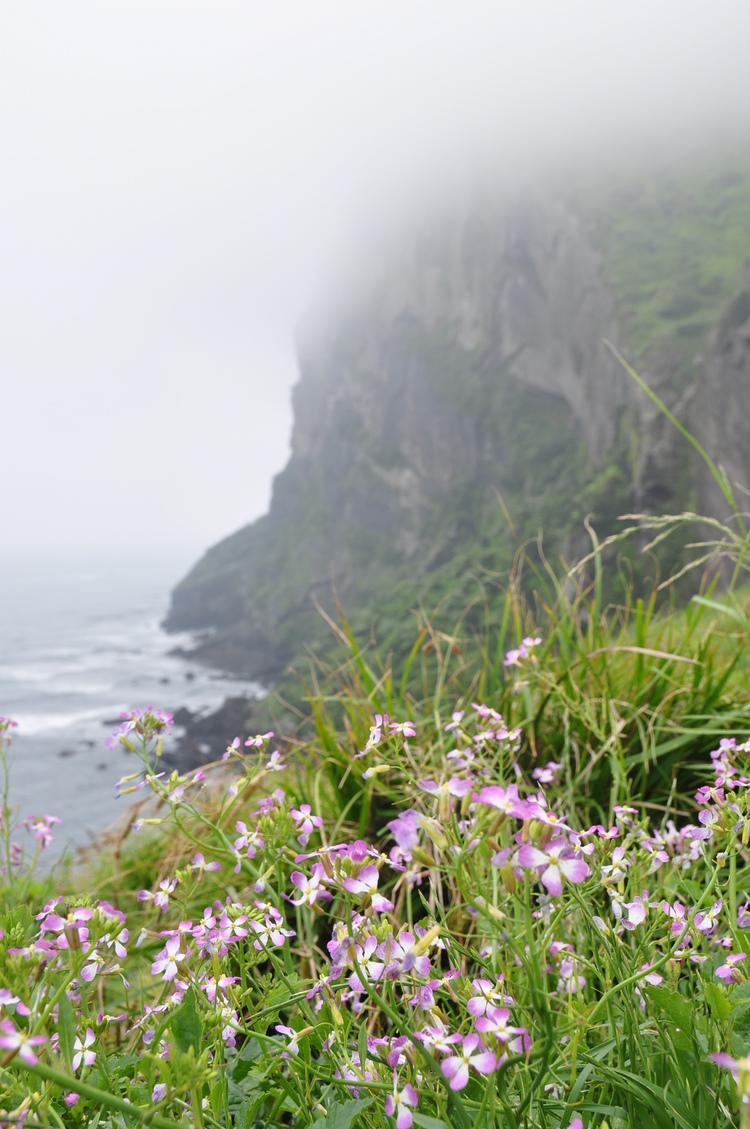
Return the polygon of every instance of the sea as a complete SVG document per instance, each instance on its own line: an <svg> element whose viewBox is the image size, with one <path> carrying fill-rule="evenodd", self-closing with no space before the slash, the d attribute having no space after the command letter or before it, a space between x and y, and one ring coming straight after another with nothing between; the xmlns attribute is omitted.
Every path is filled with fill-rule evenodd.
<svg viewBox="0 0 750 1129"><path fill-rule="evenodd" d="M177 559L48 560L40 557L32 560L0 559L0 715L16 720L9 755L10 802L17 820L49 813L63 820L54 830L55 841L44 857L47 864L65 849L90 845L102 832L120 821L131 798L117 796L114 783L139 767L134 756L123 749L109 750L104 742L124 711L151 706L173 711L182 706L199 713L211 711L230 695L263 693L259 686L192 662L174 651L189 648L194 641L188 634L167 634L160 627L168 608L170 590L187 570L188 561Z"/></svg>

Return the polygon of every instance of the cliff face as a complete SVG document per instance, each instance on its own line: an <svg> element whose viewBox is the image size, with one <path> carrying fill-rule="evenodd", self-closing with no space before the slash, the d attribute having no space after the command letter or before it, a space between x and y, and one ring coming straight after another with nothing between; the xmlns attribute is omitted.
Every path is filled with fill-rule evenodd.
<svg viewBox="0 0 750 1129"><path fill-rule="evenodd" d="M747 282L728 306L720 323L709 338L704 359L704 378L696 390L694 418L696 434L715 462L723 467L733 487L739 485L736 495L740 510L748 510L747 491L750 486L750 453L748 449L750 426L750 271L748 271ZM699 512L723 516L727 506L713 477L705 474L700 477L699 494Z"/></svg>
<svg viewBox="0 0 750 1129"><path fill-rule="evenodd" d="M316 599L329 608L333 586L345 605L357 594L409 570L415 574L432 570L471 523L472 502L461 498L474 488L496 507L495 492L521 494L532 511L564 453L585 451L584 462L599 468L612 445L619 411L633 400L627 378L602 343L616 334L613 298L600 278L600 260L578 219L559 203L536 196L493 208L487 202L418 234L386 268L379 285L330 324L308 328L299 341L301 378L293 393L294 421L291 462L275 481L269 514L212 549L175 591L167 626L177 629L216 628L216 634L200 648L200 656L270 680L317 625ZM529 459L516 458L518 444L526 446ZM534 435L535 417L547 433Z"/></svg>
<svg viewBox="0 0 750 1129"><path fill-rule="evenodd" d="M300 380L293 394L294 422L291 460L275 481L269 514L212 548L176 589L166 626L175 629L215 629L196 651L198 658L271 682L306 643L314 643L325 629L315 603L332 611L337 600L372 617L389 605L392 628L421 597L448 604L469 574L508 567L515 547L496 500L500 492L522 538L544 529L547 547L560 551L587 512L594 511L605 523L633 506L670 509L691 487L675 438L641 397L603 343L621 337L617 301L593 237L593 225L558 200L541 193L502 203L484 201L422 228L389 257L368 291L306 328L299 338ZM720 447L726 412L746 407L750 374L747 324L732 324L709 344L704 369L707 382L724 391L696 394L696 380L677 379L681 355L655 353L648 376L672 404L695 402L709 447Z"/></svg>

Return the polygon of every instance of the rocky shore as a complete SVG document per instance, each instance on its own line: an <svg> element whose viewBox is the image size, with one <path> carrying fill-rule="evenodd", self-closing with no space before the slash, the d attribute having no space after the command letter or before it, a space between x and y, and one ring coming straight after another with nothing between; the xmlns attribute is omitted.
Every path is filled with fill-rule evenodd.
<svg viewBox="0 0 750 1129"><path fill-rule="evenodd" d="M235 736L246 737L253 731L253 713L257 700L249 696L228 697L218 708L208 713L193 712L183 706L173 713L177 737L172 749L164 756L167 763L183 772L220 758Z"/></svg>

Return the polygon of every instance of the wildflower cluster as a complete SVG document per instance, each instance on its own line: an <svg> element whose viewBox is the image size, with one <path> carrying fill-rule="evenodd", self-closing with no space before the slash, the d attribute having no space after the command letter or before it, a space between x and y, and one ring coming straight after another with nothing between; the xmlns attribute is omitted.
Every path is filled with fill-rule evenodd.
<svg viewBox="0 0 750 1129"><path fill-rule="evenodd" d="M133 822L134 831L159 822L182 846L153 868L125 913L108 901L56 896L33 916L21 906L3 920L0 948L0 1067L4 1084L30 1123L93 1115L92 1087L104 1109L160 1124L186 1117L197 1125L271 1126L366 1114L372 1125L597 1126L603 1117L635 1124L655 1102L689 1110L658 1072L687 1064L700 1124L715 1124L719 1108L750 1103L750 979L750 881L744 873L750 829L750 747L734 739L721 740L690 817L666 810L655 825L639 806L615 804L593 825L578 818L564 763L531 755L522 731L493 706L479 701L461 706L438 725L376 714L366 741L357 741L339 778L329 781L285 764L269 733L232 741L220 763L187 773L155 771L169 716L153 710L128 715L114 738L142 756L142 769L119 784L154 793L158 815ZM508 667L531 664L538 639L530 638L508 656ZM351 780L363 814L339 805L343 778Z"/></svg>

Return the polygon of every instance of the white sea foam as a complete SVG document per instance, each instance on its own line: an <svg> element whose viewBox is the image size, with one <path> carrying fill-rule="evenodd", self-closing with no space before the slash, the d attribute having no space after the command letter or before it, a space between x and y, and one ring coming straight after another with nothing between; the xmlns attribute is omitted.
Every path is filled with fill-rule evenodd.
<svg viewBox="0 0 750 1129"><path fill-rule="evenodd" d="M132 754L105 748L104 739L122 711L151 705L173 710L183 705L195 711L217 706L227 695L261 692L259 686L232 679L169 653L176 648L189 648L193 638L187 633L167 637L158 626L167 608L169 586L180 574L165 575L162 584L148 568L119 575L117 568L83 569L56 580L52 572L42 585L5 572L0 579L0 713L20 722L14 733L14 755L11 776L12 802L18 802L22 813L49 811L65 820L60 839L84 840L88 828L101 828L116 819L126 802L115 798L114 781L134 768Z"/></svg>

